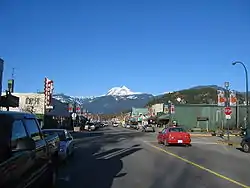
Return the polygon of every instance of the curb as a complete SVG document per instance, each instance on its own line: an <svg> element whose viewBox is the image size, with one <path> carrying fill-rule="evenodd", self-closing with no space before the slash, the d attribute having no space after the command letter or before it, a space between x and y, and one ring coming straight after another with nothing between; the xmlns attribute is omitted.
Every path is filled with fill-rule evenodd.
<svg viewBox="0 0 250 188"><path fill-rule="evenodd" d="M238 143L234 143L229 141L230 142L226 141L216 141L217 144L225 145L233 147L240 147L242 146Z"/></svg>
<svg viewBox="0 0 250 188"><path fill-rule="evenodd" d="M191 137L212 137L212 135L206 134L190 134Z"/></svg>

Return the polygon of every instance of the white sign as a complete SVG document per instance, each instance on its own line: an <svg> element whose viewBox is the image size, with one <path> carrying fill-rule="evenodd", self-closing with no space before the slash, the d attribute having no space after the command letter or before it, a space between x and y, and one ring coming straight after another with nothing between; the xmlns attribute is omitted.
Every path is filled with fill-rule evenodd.
<svg viewBox="0 0 250 188"><path fill-rule="evenodd" d="M77 114L76 113L72 113L72 115L71 115L73 120L75 120L77 116Z"/></svg>
<svg viewBox="0 0 250 188"><path fill-rule="evenodd" d="M231 119L231 115L226 115L226 117L225 115L226 119Z"/></svg>
<svg viewBox="0 0 250 188"><path fill-rule="evenodd" d="M11 94L19 98L19 107L15 108L10 107L10 111L15 111L28 112L36 114L44 114L45 110L45 96L44 94L32 93L13 93ZM2 95L5 95L5 93L2 93Z"/></svg>

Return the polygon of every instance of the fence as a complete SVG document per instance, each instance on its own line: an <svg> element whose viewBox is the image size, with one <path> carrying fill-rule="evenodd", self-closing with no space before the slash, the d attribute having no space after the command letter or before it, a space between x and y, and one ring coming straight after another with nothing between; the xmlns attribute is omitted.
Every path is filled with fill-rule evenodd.
<svg viewBox="0 0 250 188"><path fill-rule="evenodd" d="M231 129L233 129L244 125L244 120L246 113L246 107L244 106L232 107L233 112L230 120L226 120L225 118L224 111L224 107L219 107L216 105L211 105L189 104L184 104L182 105L176 105L175 108L175 114L172 115L173 119L177 120L178 123L185 126L186 128L190 129L198 126L202 129L204 129L215 130L219 128L226 129L228 125ZM208 121L197 121L198 116L199 117L204 118L208 118Z"/></svg>

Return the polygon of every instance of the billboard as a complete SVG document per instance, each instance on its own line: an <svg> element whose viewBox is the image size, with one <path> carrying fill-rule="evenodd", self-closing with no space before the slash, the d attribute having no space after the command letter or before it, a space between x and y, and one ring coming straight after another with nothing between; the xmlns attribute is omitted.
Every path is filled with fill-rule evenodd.
<svg viewBox="0 0 250 188"><path fill-rule="evenodd" d="M19 97L19 107L13 108L14 107L10 107L10 111L15 111L28 112L36 114L44 114L45 110L45 96L44 94L30 93L12 93L14 96Z"/></svg>
<svg viewBox="0 0 250 188"><path fill-rule="evenodd" d="M153 106L151 107L154 115L158 115L156 114L164 111L164 103L160 103L158 104L151 105Z"/></svg>

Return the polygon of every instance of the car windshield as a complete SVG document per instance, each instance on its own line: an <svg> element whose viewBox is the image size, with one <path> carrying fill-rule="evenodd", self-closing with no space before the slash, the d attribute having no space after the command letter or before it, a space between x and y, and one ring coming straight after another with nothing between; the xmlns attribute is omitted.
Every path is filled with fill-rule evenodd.
<svg viewBox="0 0 250 188"><path fill-rule="evenodd" d="M183 128L171 128L170 127L169 132L185 132Z"/></svg>
<svg viewBox="0 0 250 188"><path fill-rule="evenodd" d="M45 131L43 132L45 136L48 135L58 134L60 141L66 141L66 136L64 131Z"/></svg>

